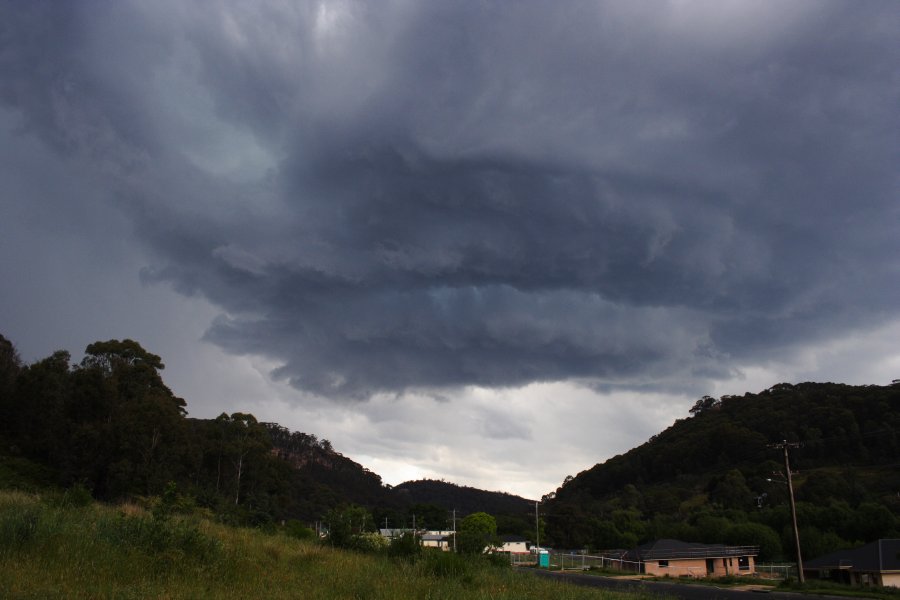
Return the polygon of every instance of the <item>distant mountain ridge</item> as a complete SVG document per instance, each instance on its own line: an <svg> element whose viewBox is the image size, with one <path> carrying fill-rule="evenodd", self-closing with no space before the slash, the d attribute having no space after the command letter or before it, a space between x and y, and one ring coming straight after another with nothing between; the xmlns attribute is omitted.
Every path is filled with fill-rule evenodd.
<svg viewBox="0 0 900 600"><path fill-rule="evenodd" d="M272 440L274 454L291 466L302 485L318 489L320 494L329 494L336 498L369 507L388 507L396 509L425 504L437 506L449 511L456 510L462 516L474 512L484 511L493 514L519 514L529 509L533 502L505 492L488 491L443 481L426 479L405 482L393 487L384 485L380 476L336 451L327 440L320 440L314 435L298 432L291 432L278 424L265 423Z"/></svg>
<svg viewBox="0 0 900 600"><path fill-rule="evenodd" d="M404 482L392 488L396 494L414 504L433 504L449 510L459 510L461 515L481 511L493 514L519 514L527 511L533 507L533 501L505 492L488 491L467 486L462 486L441 480L424 479L420 480Z"/></svg>

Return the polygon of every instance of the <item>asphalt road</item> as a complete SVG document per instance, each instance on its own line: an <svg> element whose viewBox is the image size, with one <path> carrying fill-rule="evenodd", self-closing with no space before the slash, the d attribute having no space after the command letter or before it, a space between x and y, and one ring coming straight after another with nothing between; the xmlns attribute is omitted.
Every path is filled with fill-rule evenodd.
<svg viewBox="0 0 900 600"><path fill-rule="evenodd" d="M566 572L562 573L535 569L527 569L536 576L564 581L577 585L604 588L619 591L638 591L652 595L689 600L800 600L810 598L817 600L846 600L847 597L829 596L807 596L795 593L775 591L749 591L700 585L683 584L605 577Z"/></svg>

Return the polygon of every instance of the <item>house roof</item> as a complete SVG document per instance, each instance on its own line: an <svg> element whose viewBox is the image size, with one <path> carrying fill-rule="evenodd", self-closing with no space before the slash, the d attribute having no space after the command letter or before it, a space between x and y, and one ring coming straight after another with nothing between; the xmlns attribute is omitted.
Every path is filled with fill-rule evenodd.
<svg viewBox="0 0 900 600"><path fill-rule="evenodd" d="M804 562L803 569L845 569L872 572L900 571L900 539L883 539L855 548L832 553Z"/></svg>
<svg viewBox="0 0 900 600"><path fill-rule="evenodd" d="M379 531L382 536L387 537L399 537L405 534L410 533L416 533L416 530L408 528L383 528L379 530Z"/></svg>
<svg viewBox="0 0 900 600"><path fill-rule="evenodd" d="M649 560L691 558L716 558L720 557L758 555L759 551L759 546L728 546L721 544L712 544L690 543L672 539L661 539L637 547L627 552L624 557L629 560Z"/></svg>

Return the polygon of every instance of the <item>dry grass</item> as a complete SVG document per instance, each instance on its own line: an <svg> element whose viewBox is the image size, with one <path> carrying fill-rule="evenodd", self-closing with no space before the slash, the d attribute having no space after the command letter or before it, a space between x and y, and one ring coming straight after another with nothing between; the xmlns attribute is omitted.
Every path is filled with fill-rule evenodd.
<svg viewBox="0 0 900 600"><path fill-rule="evenodd" d="M380 555L355 554L280 535L265 534L256 530L233 528L197 518L155 519L138 505L107 507L94 504L78 507L55 505L33 495L0 491L0 598L67 598L256 598L321 600L340 599L465 599L518 600L531 598L571 600L638 597L569 586L490 565L480 560L447 555L430 555L414 564Z"/></svg>

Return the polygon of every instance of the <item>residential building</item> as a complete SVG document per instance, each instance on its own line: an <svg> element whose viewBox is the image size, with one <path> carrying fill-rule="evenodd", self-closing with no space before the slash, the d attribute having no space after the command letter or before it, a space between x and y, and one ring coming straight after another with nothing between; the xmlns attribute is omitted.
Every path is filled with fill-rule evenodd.
<svg viewBox="0 0 900 600"><path fill-rule="evenodd" d="M379 530L380 535L390 540L401 537L407 534L415 534L419 533L414 529L410 528L383 528Z"/></svg>
<svg viewBox="0 0 900 600"><path fill-rule="evenodd" d="M380 529L380 534L387 539L392 540L407 534L413 534L417 536L420 542L423 547L438 548L445 551L452 550L452 537L454 532L450 530L442 531L428 531L416 530L409 528L398 528L396 529Z"/></svg>
<svg viewBox="0 0 900 600"><path fill-rule="evenodd" d="M732 575L751 575L755 573L755 565L759 550L759 546L728 546L721 544L711 544L689 543L671 539L661 539L625 552L617 562L623 570L631 570L652 575L678 577L718 577Z"/></svg>
<svg viewBox="0 0 900 600"><path fill-rule="evenodd" d="M803 569L806 576L812 578L827 579L851 585L900 587L900 539L880 539L880 540L852 549L835 552L804 562Z"/></svg>
<svg viewBox="0 0 900 600"><path fill-rule="evenodd" d="M499 537L501 544L497 551L504 552L508 552L516 554L525 554L529 553L530 541L521 536L513 535L504 535Z"/></svg>
<svg viewBox="0 0 900 600"><path fill-rule="evenodd" d="M452 531L448 532L440 531L431 531L423 533L420 537L422 546L424 547L437 548L446 551L452 550Z"/></svg>

